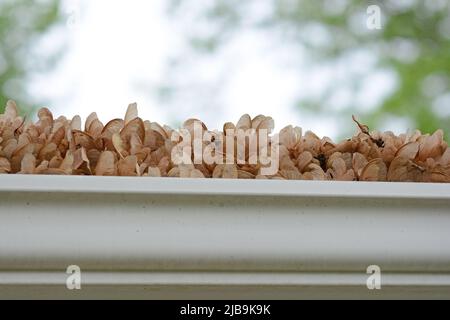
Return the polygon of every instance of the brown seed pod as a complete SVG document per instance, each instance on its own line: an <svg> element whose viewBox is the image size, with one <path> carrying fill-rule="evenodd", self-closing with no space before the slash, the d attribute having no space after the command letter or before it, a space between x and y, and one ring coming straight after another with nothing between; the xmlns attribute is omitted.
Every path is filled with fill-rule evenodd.
<svg viewBox="0 0 450 320"><path fill-rule="evenodd" d="M238 178L241 179L255 179L255 175L247 171L242 170L238 170Z"/></svg>
<svg viewBox="0 0 450 320"><path fill-rule="evenodd" d="M90 114L86 120L85 127L85 132L86 132L91 135L94 139L96 139L100 137L103 131L104 127L102 123L99 120L96 113L95 112Z"/></svg>
<svg viewBox="0 0 450 320"><path fill-rule="evenodd" d="M34 174L36 169L36 159L33 154L29 153L27 153L23 158L21 162L21 169L20 173L23 174Z"/></svg>
<svg viewBox="0 0 450 320"><path fill-rule="evenodd" d="M288 150L293 150L298 147L298 146L301 142L302 136L302 129L298 127L288 126L281 130L279 135L280 143L280 144L285 146Z"/></svg>
<svg viewBox="0 0 450 320"><path fill-rule="evenodd" d="M124 126L124 121L121 119L114 119L107 123L103 129L102 133L101 134L101 138L103 139L105 147L109 150L114 150L114 147L112 143L112 136L116 133L120 133L122 129Z"/></svg>
<svg viewBox="0 0 450 320"><path fill-rule="evenodd" d="M390 166L388 171L387 180L393 182L423 182L423 174L425 169L417 165L409 159L401 157L396 157L392 162Z"/></svg>
<svg viewBox="0 0 450 320"><path fill-rule="evenodd" d="M139 169L137 158L136 156L129 156L127 157L119 160L118 165L118 174L121 176L134 176L138 175Z"/></svg>
<svg viewBox="0 0 450 320"><path fill-rule="evenodd" d="M445 150L443 150L443 138L444 134L442 130L437 130L433 135L429 136L425 136L420 139L419 153L417 156L417 161L424 161L429 158L433 158L434 159L441 156Z"/></svg>
<svg viewBox="0 0 450 320"><path fill-rule="evenodd" d="M137 104L135 103L129 105L125 116L125 125L129 124L131 121L139 117L138 116Z"/></svg>
<svg viewBox="0 0 450 320"><path fill-rule="evenodd" d="M360 179L363 171L366 166L367 166L368 162L368 161L362 154L358 153L354 153L353 155L352 162L352 167L358 178L359 179Z"/></svg>
<svg viewBox="0 0 450 320"><path fill-rule="evenodd" d="M123 159L127 156L127 152L125 150L124 144L122 139L119 133L114 133L112 137L112 143L116 152L117 152L122 159Z"/></svg>
<svg viewBox="0 0 450 320"><path fill-rule="evenodd" d="M329 180L344 181L352 181L355 179L355 175L353 169L347 169L347 165L345 161L342 157L342 155L337 156L337 155L331 160L330 167L327 172L327 177L328 175L331 179Z"/></svg>
<svg viewBox="0 0 450 320"><path fill-rule="evenodd" d="M443 154L439 159L438 161L440 165L445 166L449 166L450 164L450 148L447 148L445 152Z"/></svg>
<svg viewBox="0 0 450 320"><path fill-rule="evenodd" d="M214 170L213 174L213 178L236 179L239 177L238 170L237 166L233 164L234 165L228 164L224 164L222 165L218 165Z"/></svg>
<svg viewBox="0 0 450 320"><path fill-rule="evenodd" d="M404 145L396 152L395 157L402 157L407 159L411 159L411 160L415 159L419 151L420 144L417 142L410 142Z"/></svg>
<svg viewBox="0 0 450 320"><path fill-rule="evenodd" d="M308 165L312 163L313 159L314 159L312 155L309 151L304 151L306 152L301 153L297 160L297 166L300 171L300 172L304 172Z"/></svg>
<svg viewBox="0 0 450 320"><path fill-rule="evenodd" d="M129 141L132 135L136 134L142 142L145 138L145 129L144 122L139 118L133 118L135 119L129 121L121 131L120 134L121 137L125 143L129 143Z"/></svg>
<svg viewBox="0 0 450 320"><path fill-rule="evenodd" d="M11 173L16 173L21 170L21 163L26 154L31 154L33 153L35 148L33 144L27 144L20 148L18 147L12 154L10 163L11 165Z"/></svg>
<svg viewBox="0 0 450 320"><path fill-rule="evenodd" d="M368 127L353 118L359 129L358 134L337 144L327 137L321 138L309 130L303 135L302 128L290 126L283 128L277 136L269 136L267 142L256 136L266 129L269 134L274 128L274 119L260 114L253 119L248 115L242 116L236 125L230 122L224 123L223 132L209 131L204 123L196 119L188 119L183 126L192 135L197 123L203 134L209 134L212 139L198 144L188 143L181 135L177 141L171 141L174 132L172 128L138 118L137 104L129 104L124 120L115 118L104 126L99 120L96 113L90 113L83 127L80 116L76 116L69 120L63 116L56 119L46 107L38 111L39 120L35 123L20 117L15 103L8 100L4 114L0 114L0 174L20 173L35 174L109 175L164 177L201 178L302 180L332 180L450 182L450 150L444 139L444 131L438 130L430 136L417 130L398 135L391 132L370 132ZM271 156L277 156L278 171L270 176L262 176L261 172L273 160ZM250 138L238 139L236 130L252 131L256 138L251 140L256 146L249 147ZM199 164L193 154L206 151L217 160L213 163L204 159ZM173 156L178 155L183 151L185 164L179 165ZM235 164L217 165L222 160L227 160L231 156ZM228 147L231 142L235 145L230 150L220 148ZM245 142L245 146L238 145Z"/></svg>
<svg viewBox="0 0 450 320"><path fill-rule="evenodd" d="M59 169L63 171L65 174L70 175L72 174L73 170L74 161L75 159L73 153L70 151L68 151L64 159L61 163L59 167Z"/></svg>
<svg viewBox="0 0 450 320"><path fill-rule="evenodd" d="M37 126L40 130L41 134L43 132L47 134L50 132L53 127L54 122L52 113L46 108L43 108L38 111L38 116L39 120L37 124Z"/></svg>
<svg viewBox="0 0 450 320"><path fill-rule="evenodd" d="M0 174L5 173L7 173L11 172L11 165L8 159L1 157L0 158Z"/></svg>
<svg viewBox="0 0 450 320"><path fill-rule="evenodd" d="M383 161L382 159L378 158L379 159L374 159L369 162L368 163L362 171L361 175L360 177L361 181L386 181L387 179L387 169L386 165Z"/></svg>
<svg viewBox="0 0 450 320"><path fill-rule="evenodd" d="M308 180L317 180L322 181L327 179L326 175L323 170L319 165L312 163L306 168L306 172L303 175L303 179Z"/></svg>
<svg viewBox="0 0 450 320"><path fill-rule="evenodd" d="M252 126L252 120L250 116L251 115L245 114L240 118L235 127L236 127L237 130L241 129L242 130L247 130L251 128Z"/></svg>
<svg viewBox="0 0 450 320"><path fill-rule="evenodd" d="M70 127L72 130L76 130L81 131L82 129L81 121L81 117L77 115L76 116L75 115L70 123ZM84 130L87 131L89 130Z"/></svg>
<svg viewBox="0 0 450 320"><path fill-rule="evenodd" d="M90 150L96 148L96 145L93 138L88 134L84 132L75 130L72 130L73 138L75 140L73 140L77 148L82 147L86 149L86 150Z"/></svg>
<svg viewBox="0 0 450 320"><path fill-rule="evenodd" d="M104 151L100 156L97 165L95 169L95 175L100 176L112 176L117 175L116 160L114 153L110 151Z"/></svg>
<svg viewBox="0 0 450 320"><path fill-rule="evenodd" d="M158 167L149 167L148 170L148 176L151 177L160 177L162 176L161 171Z"/></svg>
<svg viewBox="0 0 450 320"><path fill-rule="evenodd" d="M73 154L74 159L72 167L73 171L77 174L86 175L92 175L92 171L91 168L95 168L99 157L100 157L100 152L94 149L93 149L88 152L83 148L79 148L81 149L76 150ZM96 161L93 161L90 159L88 154L92 154L94 152L98 152L98 155Z"/></svg>

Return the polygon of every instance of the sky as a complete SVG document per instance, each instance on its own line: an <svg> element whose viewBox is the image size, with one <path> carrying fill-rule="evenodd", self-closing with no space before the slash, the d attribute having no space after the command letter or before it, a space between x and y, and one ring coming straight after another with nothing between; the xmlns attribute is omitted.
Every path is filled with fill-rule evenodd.
<svg viewBox="0 0 450 320"><path fill-rule="evenodd" d="M64 56L53 73L46 76L45 81L36 81L35 93L49 98L54 104L52 108L66 115L80 114L84 118L91 112L96 111L101 119L107 120L122 117L129 103L139 102L142 118L164 121L164 115L160 114L157 102L149 94L145 94L135 89L136 82L144 77L149 81L157 81L161 74L165 56L168 52L171 40L166 36L171 33L163 18L160 0L146 1L133 0L129 1L106 0L86 1L71 0L64 2L64 12L68 17L66 23L55 32L53 40L63 37L67 47Z"/></svg>
<svg viewBox="0 0 450 320"><path fill-rule="evenodd" d="M58 28L40 44L43 50L62 39L66 45L67 51L52 73L38 76L33 83L31 90L38 97L42 97L51 102L50 108L57 114L69 117L78 114L84 119L94 110L103 122L123 116L129 103L137 102L141 118L165 124L177 125L176 120L192 118L198 118L204 121L210 129L221 129L224 122L236 122L245 112L254 116L261 114L274 117L278 130L289 124L296 125L312 130L321 136L335 137L338 123L331 117L318 119L302 114L292 106L299 96L316 91L328 81L340 81L340 74L347 72L338 66L325 66L309 73L305 70L302 76L288 64L279 62L286 57L284 50L276 50L276 54L268 47L264 36L252 33L244 33L232 43L222 56L197 61L189 70L183 68L175 77L201 79L200 84L212 81L222 73L227 74L227 79L216 92L208 92L209 88L192 91L192 95L212 95L214 99L204 105L195 105L186 94L186 103L181 99L174 105L158 99L154 89L169 77L167 66L170 57L186 49L181 28L189 27L167 17L164 0L94 0L64 0L63 12L68 18L64 25ZM392 86L385 74L375 74L368 86L382 88L381 92ZM343 64L363 68L371 63L367 55L363 55ZM373 105L382 94L369 88L363 98L368 106ZM344 103L348 92L343 91L335 99Z"/></svg>

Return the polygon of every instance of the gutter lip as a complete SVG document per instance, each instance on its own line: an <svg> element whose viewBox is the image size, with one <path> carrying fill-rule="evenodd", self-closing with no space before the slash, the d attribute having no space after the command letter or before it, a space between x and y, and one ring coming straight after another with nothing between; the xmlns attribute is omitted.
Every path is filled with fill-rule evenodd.
<svg viewBox="0 0 450 320"><path fill-rule="evenodd" d="M82 285L91 286L132 286L136 287L149 286L265 286L283 286L287 287L304 286L314 286L319 287L323 286L341 288L346 286L361 287L366 286L367 274L360 272L294 272L284 273L262 272L179 272L102 272L82 271ZM65 286L67 274L60 270L53 271L9 272L0 271L0 286ZM431 274L411 273L383 273L383 287L390 287L398 286L405 287L420 287L424 286L443 287L450 287L450 273Z"/></svg>
<svg viewBox="0 0 450 320"><path fill-rule="evenodd" d="M127 177L62 176L30 175L19 175L0 175L0 193L16 192L37 193L125 194L176 195L197 196L201 195L218 196L306 197L319 198L353 198L386 199L450 200L450 184L430 183L370 182L313 181L249 180L203 179Z"/></svg>

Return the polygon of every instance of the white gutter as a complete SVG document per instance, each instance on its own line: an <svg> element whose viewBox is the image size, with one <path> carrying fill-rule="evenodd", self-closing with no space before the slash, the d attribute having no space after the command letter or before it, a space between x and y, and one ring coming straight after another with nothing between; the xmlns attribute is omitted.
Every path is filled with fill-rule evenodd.
<svg viewBox="0 0 450 320"><path fill-rule="evenodd" d="M288 181L197 180L171 179L26 176L0 175L0 297L127 298L338 298L420 297L450 298L450 184L359 183ZM65 288L66 268L70 265L79 265L82 271L82 291L70 291ZM366 268L371 265L381 266L382 290L368 291Z"/></svg>

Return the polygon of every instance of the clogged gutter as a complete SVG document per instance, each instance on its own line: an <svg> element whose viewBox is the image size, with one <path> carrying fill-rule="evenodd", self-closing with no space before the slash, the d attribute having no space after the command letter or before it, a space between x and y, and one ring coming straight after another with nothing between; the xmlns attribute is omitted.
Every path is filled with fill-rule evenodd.
<svg viewBox="0 0 450 320"><path fill-rule="evenodd" d="M265 131L272 133L274 126L273 118L260 115L253 119L246 114L236 123L226 123L221 131L210 131L200 120L188 119L179 131L139 118L136 104L130 105L124 119L115 119L103 125L94 112L89 116L83 126L79 115L70 120L62 116L56 119L46 107L38 111L38 122L26 121L18 115L16 104L9 100L4 113L0 115L0 174L26 174L124 176L249 179L364 181L420 182L450 183L450 150L444 139L444 132L439 130L432 134L423 134L418 130L398 135L391 132L370 132L368 127L353 119L360 131L350 139L337 143L326 137L321 138L309 131L305 132L299 127L287 126L276 135L268 137L268 147L264 146L258 133ZM261 159L251 162L253 154L247 139L241 140L229 132L254 132L256 139L256 156L264 149L270 157L277 151L277 170L270 174L264 174L265 162ZM196 127L200 127L202 136L209 137L208 141L202 140L201 144L189 143L189 148L180 150L185 132L193 132ZM208 150L216 162L197 159L196 152ZM233 141L232 162L227 161L230 152L225 153L216 146L229 144ZM175 151L180 151L186 161L180 163L174 159Z"/></svg>

